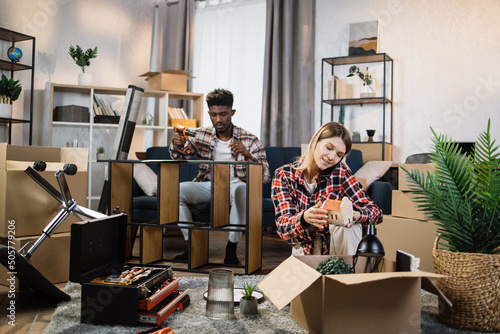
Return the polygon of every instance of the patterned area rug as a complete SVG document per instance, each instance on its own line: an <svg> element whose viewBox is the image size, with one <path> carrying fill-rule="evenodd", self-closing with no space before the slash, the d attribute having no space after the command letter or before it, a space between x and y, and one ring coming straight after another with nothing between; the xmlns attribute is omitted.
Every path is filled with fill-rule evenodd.
<svg viewBox="0 0 500 334"><path fill-rule="evenodd" d="M190 288L191 305L181 312L176 311L167 319L168 325L177 334L200 333L234 333L242 334L246 333L259 334L269 333L280 334L287 334L306 333L302 328L289 314L289 307L279 310L267 300L259 303L259 314L254 316L242 316L239 311L239 307L235 306L235 320L213 320L205 317L206 300L202 297L208 286L208 277L193 277L187 276L180 279L180 289ZM64 290L72 297L70 301L59 304L46 331L47 334L66 333L84 333L135 334L140 330L147 329L152 326L142 327L98 326L80 323L81 284L69 282ZM464 334L470 334L478 332L464 331L450 328L438 322L436 318L437 312L437 297L427 292L422 290L422 310L421 333ZM256 283L266 276L234 276L235 288L241 288L245 282Z"/></svg>

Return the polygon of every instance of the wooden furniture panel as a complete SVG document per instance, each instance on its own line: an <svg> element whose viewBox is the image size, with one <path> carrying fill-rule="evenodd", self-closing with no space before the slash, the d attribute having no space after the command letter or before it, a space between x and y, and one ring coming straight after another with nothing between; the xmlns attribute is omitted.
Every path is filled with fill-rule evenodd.
<svg viewBox="0 0 500 334"><path fill-rule="evenodd" d="M230 199L229 195L230 169L231 165L227 164L213 164L213 180L212 185L213 193L212 206L213 210L212 223L212 227L220 227L228 225L230 222Z"/></svg>
<svg viewBox="0 0 500 334"><path fill-rule="evenodd" d="M257 198L257 200L248 201L247 210L248 214L246 239L248 251L246 253L246 261L249 273L260 269L262 266L262 186L262 173L263 169L261 165L249 165L248 169L247 198Z"/></svg>

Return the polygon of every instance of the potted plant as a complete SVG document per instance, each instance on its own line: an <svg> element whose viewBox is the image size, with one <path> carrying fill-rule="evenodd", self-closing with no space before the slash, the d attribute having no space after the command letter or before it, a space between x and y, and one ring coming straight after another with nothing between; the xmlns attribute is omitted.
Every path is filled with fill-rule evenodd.
<svg viewBox="0 0 500 334"><path fill-rule="evenodd" d="M352 136L352 142L359 142L361 141L360 132L358 131L353 131Z"/></svg>
<svg viewBox="0 0 500 334"><path fill-rule="evenodd" d="M433 251L434 266L437 273L448 276L438 280L438 286L453 303L452 308L440 301L440 320L451 327L481 331L500 331L500 324L498 291L500 284L500 158L499 147L491 137L489 120L487 130L481 134L476 142L471 155L462 155L458 144L446 136L436 134L432 128L431 162L436 165L435 171L425 174L414 170L408 171L403 168L410 183L410 191L414 194L418 209L428 214L438 227L438 233Z"/></svg>
<svg viewBox="0 0 500 334"><path fill-rule="evenodd" d="M258 314L258 299L254 296L252 295L255 289L256 289L256 285L247 283L244 283L243 289L244 293L240 300L240 310L241 314L246 315L251 315Z"/></svg>
<svg viewBox="0 0 500 334"><path fill-rule="evenodd" d="M7 78L3 73L0 82L0 118L12 118L12 102L17 100L19 98L22 88L20 84L19 85L19 80L15 80L12 78Z"/></svg>
<svg viewBox="0 0 500 334"><path fill-rule="evenodd" d="M363 82L363 90L360 95L361 98L366 98L375 97L375 92L372 86L373 82L373 79L369 71L368 67L366 67L366 70L362 71L358 66L354 65L349 68L349 73L346 77L351 77L357 75Z"/></svg>
<svg viewBox="0 0 500 334"><path fill-rule="evenodd" d="M92 77L90 73L85 73L85 67L90 66L90 59L96 58L98 49L97 46L93 49L90 48L85 51L77 44L75 49L72 45L70 45L69 54L75 62L77 66L78 66L82 69L82 73L79 74L78 81L78 85L92 85Z"/></svg>
<svg viewBox="0 0 500 334"><path fill-rule="evenodd" d="M105 158L104 152L105 152L103 147L102 146L97 148L97 152L96 156L97 160L104 160Z"/></svg>

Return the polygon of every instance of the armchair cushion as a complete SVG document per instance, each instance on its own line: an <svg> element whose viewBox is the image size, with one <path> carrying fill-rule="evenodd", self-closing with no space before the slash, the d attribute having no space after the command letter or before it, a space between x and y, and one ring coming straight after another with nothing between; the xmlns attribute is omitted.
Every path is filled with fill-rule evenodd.
<svg viewBox="0 0 500 334"><path fill-rule="evenodd" d="M368 189L373 182L381 178L389 169L392 164L392 161L369 161L353 174L357 178L362 178L366 179L365 189Z"/></svg>
<svg viewBox="0 0 500 334"><path fill-rule="evenodd" d="M157 196L157 175L149 166L145 164L138 163L134 164L133 171L134 180L135 180L142 191L148 196Z"/></svg>

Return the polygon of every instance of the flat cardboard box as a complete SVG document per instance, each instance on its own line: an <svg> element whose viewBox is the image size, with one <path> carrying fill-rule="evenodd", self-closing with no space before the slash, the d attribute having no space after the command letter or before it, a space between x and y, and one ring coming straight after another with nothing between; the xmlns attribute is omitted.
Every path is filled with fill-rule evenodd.
<svg viewBox="0 0 500 334"><path fill-rule="evenodd" d="M69 277L70 251L70 232L64 233L54 233L50 238L46 238L33 254L30 260L34 267L52 283L56 283L67 282ZM28 242L34 243L39 237L21 237L15 239L13 246L17 252ZM4 285L8 285L7 276L7 268L0 265L0 284ZM0 238L0 244L9 245L7 238ZM16 277L16 287L23 289L24 287Z"/></svg>
<svg viewBox="0 0 500 334"><path fill-rule="evenodd" d="M426 221L396 217L392 216L384 215L382 224L377 225L377 235L384 247L385 253L385 257L390 260L395 261L397 250L402 250L420 258L420 270L428 272L435 272L433 263L432 250L437 232L437 228L434 221Z"/></svg>
<svg viewBox="0 0 500 334"><path fill-rule="evenodd" d="M431 172L435 171L435 164L431 163L427 164L399 164L398 183L398 190L405 191L409 191L410 189L410 185L407 179L407 174L401 167L405 168L408 172L415 170L420 172L420 174L424 173L424 176L427 176L427 172Z"/></svg>
<svg viewBox="0 0 500 334"><path fill-rule="evenodd" d="M177 92L187 92L187 80L193 78L193 77L188 74L192 71L178 70L168 70L161 72L148 72L139 76L146 77L149 82L149 90L161 90Z"/></svg>
<svg viewBox="0 0 500 334"><path fill-rule="evenodd" d="M412 219L422 220L426 221L430 219L424 212L417 210L416 206L417 204L413 200L414 195L407 191L393 190L392 195L392 216L405 218Z"/></svg>
<svg viewBox="0 0 500 334"><path fill-rule="evenodd" d="M87 186L88 181L87 172L88 148L65 148L9 145L0 142L0 237L8 237L9 230L14 229L16 238L30 236L40 235L44 229L61 209L62 205L23 171L29 166L32 166L35 161L46 161L47 169L39 174L59 191L57 180L54 175L56 171L62 169L65 163L73 163L77 165L78 169L77 175L65 176L72 196L80 205L86 206ZM57 228L56 233L69 232L71 223L79 220L71 215Z"/></svg>
<svg viewBox="0 0 500 334"><path fill-rule="evenodd" d="M422 286L434 293L440 293L429 279L443 277L437 274L424 272L395 272L395 263L385 258L379 266L381 272L338 275L323 275L315 270L316 266L330 255L316 256L292 256L285 260L259 283L258 287L277 308L281 309L290 303L290 314L308 333L420 333L421 314L420 305L421 290ZM366 264L366 258L360 256L355 272L362 272ZM342 256L347 262L352 264L352 256Z"/></svg>

